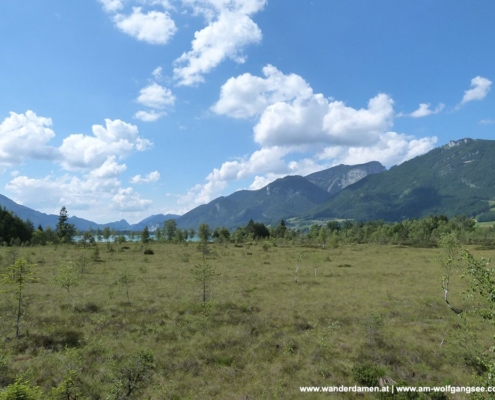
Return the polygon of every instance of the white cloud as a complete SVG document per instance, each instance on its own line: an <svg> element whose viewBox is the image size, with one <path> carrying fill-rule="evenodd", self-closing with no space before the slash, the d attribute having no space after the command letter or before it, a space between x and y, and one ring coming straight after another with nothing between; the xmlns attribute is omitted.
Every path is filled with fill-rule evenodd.
<svg viewBox="0 0 495 400"><path fill-rule="evenodd" d="M175 97L170 90L156 83L153 83L140 90L140 94L137 99L139 103L147 107L159 109L162 109L168 106L173 106L175 103Z"/></svg>
<svg viewBox="0 0 495 400"><path fill-rule="evenodd" d="M480 100L484 99L490 90L492 82L484 77L478 76L471 80L471 85L472 89L466 90L462 100L460 105L462 105L470 101L476 100Z"/></svg>
<svg viewBox="0 0 495 400"><path fill-rule="evenodd" d="M163 110L168 107L172 107L175 103L175 97L169 88L168 89L154 82L153 83L140 90L140 94L137 99L137 102L144 106L154 109L152 110L141 110L136 113L134 117L144 122L152 122L157 120L168 113L164 111L156 111L159 110ZM161 67L157 67L152 74L156 80L161 76Z"/></svg>
<svg viewBox="0 0 495 400"><path fill-rule="evenodd" d="M184 207L183 212L199 205L207 203L219 196L222 191L227 187L229 181L241 180L255 176L254 181L248 189L254 190L258 189L279 178L289 175L306 175L317 171L329 166L329 164L319 164L312 160L307 158L297 161L293 161L286 163L282 158L292 151L288 148L276 147L268 147L255 151L249 158L242 158L238 160L224 162L220 168L215 168L206 178L207 182L204 184L198 184L188 191L186 195L180 196L178 203Z"/></svg>
<svg viewBox="0 0 495 400"><path fill-rule="evenodd" d="M183 3L190 6L196 14L202 14L207 17L208 25L200 31L195 32L192 48L189 52L183 54L175 61L174 76L179 85L193 85L204 81L203 75L208 73L224 60L228 58L242 64L245 60L242 50L248 45L259 43L263 37L259 28L249 16L263 8L267 0L183 0Z"/></svg>
<svg viewBox="0 0 495 400"><path fill-rule="evenodd" d="M32 205L38 210L51 210L47 212L52 212L53 208L58 208L64 205L69 208L78 209L86 209L90 207L103 208L109 204L113 196L120 189L120 183L117 177L126 169L126 165L118 165L113 158L109 158L101 167L81 177L65 174L59 177L55 177L51 175L41 179L30 178L26 176L19 176L10 181L6 186L6 189L14 193L15 199L22 204Z"/></svg>
<svg viewBox="0 0 495 400"><path fill-rule="evenodd" d="M332 160L334 165L343 164L351 165L365 163L371 161L379 161L386 166L390 166L402 163L410 159L423 154L433 149L437 141L437 137L428 137L416 139L412 136L390 132L385 132L380 134L378 140L370 146L332 146L326 148L317 155L320 160Z"/></svg>
<svg viewBox="0 0 495 400"><path fill-rule="evenodd" d="M223 181L210 181L205 184L197 184L192 188L184 195L178 195L178 204L182 206L180 213L186 212L199 205L209 203L212 199L216 198L221 191L227 187L227 182Z"/></svg>
<svg viewBox="0 0 495 400"><path fill-rule="evenodd" d="M118 14L114 16L114 22L119 29L125 33L141 41L144 41L151 44L166 44L177 31L175 24L167 12L150 11L146 14L142 12L140 7L134 7L132 14L128 15Z"/></svg>
<svg viewBox="0 0 495 400"><path fill-rule="evenodd" d="M195 185L178 203L193 207L210 201L224 190L229 182L253 178L250 189L258 189L281 177L288 175L306 175L341 163L356 164L375 160L389 166L400 163L431 150L437 141L436 137L417 138L389 131L394 119L393 99L382 92L369 100L366 108L354 108L342 102L316 94L303 78L295 74L285 75L272 66L268 64L263 70L264 77L257 77L247 73L230 79L222 86L219 100L211 108L215 113L236 118L259 117L254 129L254 140L262 146L249 157L223 163L220 168L215 168L206 178L206 183ZM423 112L440 112L442 105L431 111L427 105L420 108ZM311 155L297 159L296 153L305 153ZM290 156L291 161L285 161Z"/></svg>
<svg viewBox="0 0 495 400"><path fill-rule="evenodd" d="M103 6L105 12L109 13L113 13L118 11L123 8L123 0L98 0Z"/></svg>
<svg viewBox="0 0 495 400"><path fill-rule="evenodd" d="M385 94L380 94L369 100L367 109L356 109L347 106L341 101L330 101L318 93L308 98L297 98L291 102L278 102L267 107L254 129L254 135L255 141L264 146L311 145L321 144L344 145L365 145L373 143L377 138L378 134L392 125L393 117L393 100Z"/></svg>
<svg viewBox="0 0 495 400"><path fill-rule="evenodd" d="M182 3L187 6L191 7L195 15L202 14L209 20L213 19L218 14L224 12L235 12L248 15L254 14L264 8L268 0L182 0Z"/></svg>
<svg viewBox="0 0 495 400"><path fill-rule="evenodd" d="M283 173L287 172L287 167L282 157L289 153L289 149L278 147L273 147L269 148L263 148L254 152L248 159L244 159L224 162L219 169L216 168L205 178L209 181L223 181L240 180L256 173L272 172L277 173Z"/></svg>
<svg viewBox="0 0 495 400"><path fill-rule="evenodd" d="M30 205L46 212L54 212L62 206L66 206L70 210L82 210L91 209L93 213L98 212L103 212L103 217L108 216L114 210L125 212L146 210L151 205L151 201L143 198L131 188L122 188L119 179L120 175L126 170L126 165L117 163L116 158L112 156L107 158L101 166L80 177L68 174L58 177L50 175L41 179L30 178L26 176L17 176L6 185L6 189L13 193L15 200L22 204Z"/></svg>
<svg viewBox="0 0 495 400"><path fill-rule="evenodd" d="M250 190L257 190L262 188L269 184L277 179L282 178L288 175L294 175L305 176L310 174L330 167L330 164L320 164L309 158L307 158L297 161L292 161L288 163L286 167L287 169L285 173L277 173L269 172L261 176L257 175L254 177L254 181L252 183L249 187Z"/></svg>
<svg viewBox="0 0 495 400"><path fill-rule="evenodd" d="M484 119L479 121L479 124L486 125L490 125L495 124L495 120L493 119Z"/></svg>
<svg viewBox="0 0 495 400"><path fill-rule="evenodd" d="M154 171L143 177L139 174L131 178L130 182L134 184L147 183L155 182L159 180L160 178L160 174L158 171Z"/></svg>
<svg viewBox="0 0 495 400"><path fill-rule="evenodd" d="M134 118L138 119L144 122L153 122L166 115L166 113L164 112L156 112L155 110L147 111L139 110L134 116Z"/></svg>
<svg viewBox="0 0 495 400"><path fill-rule="evenodd" d="M380 94L369 100L367 109L354 109L343 102L326 98L321 94L314 94L312 89L303 78L295 74L285 75L269 64L263 69L264 79L247 74L228 80L222 87L219 101L211 108L214 112L231 116L235 118L244 118L261 115L258 123L254 128L254 140L263 146L311 146L324 144L343 145L365 145L373 143L378 137L377 135L392 126L394 113L393 108L394 100L386 94Z"/></svg>
<svg viewBox="0 0 495 400"><path fill-rule="evenodd" d="M173 10L174 8L171 4L169 0L141 0L142 3L150 5L158 5L163 7L164 9L169 10Z"/></svg>
<svg viewBox="0 0 495 400"><path fill-rule="evenodd" d="M442 103L441 103L433 110L430 109L430 103L420 103L419 108L410 114L407 115L414 118L419 118L431 115L440 113L445 107L446 106Z"/></svg>
<svg viewBox="0 0 495 400"><path fill-rule="evenodd" d="M142 199L140 195L133 190L130 186L129 188L120 188L117 193L113 196L112 201L112 207L118 210L128 212L143 211L149 208L153 201L145 199Z"/></svg>
<svg viewBox="0 0 495 400"><path fill-rule="evenodd" d="M116 156L122 158L135 151L144 151L152 146L152 142L139 136L137 127L120 120L115 120L105 119L105 127L101 125L92 125L93 136L89 136L81 134L73 134L65 138L59 149L63 157L62 164L63 168L68 170L85 169L91 169L100 167L109 156Z"/></svg>
<svg viewBox="0 0 495 400"><path fill-rule="evenodd" d="M259 115L265 111L268 106L278 102L290 101L296 98L309 98L313 94L312 90L303 78L295 74L285 75L272 65L268 65L263 68L263 73L266 78L262 78L246 73L235 78L231 78L222 86L219 100L211 109L216 113L220 115L227 115L234 118L246 118Z"/></svg>
<svg viewBox="0 0 495 400"><path fill-rule="evenodd" d="M158 67L153 70L152 74L155 80L161 80L163 78L162 75L162 67Z"/></svg>
<svg viewBox="0 0 495 400"><path fill-rule="evenodd" d="M32 111L28 110L25 114L18 114L10 111L10 116L4 119L0 124L0 167L8 167L21 164L28 158L53 160L59 157L58 150L46 144L56 135L50 127L53 121L49 118L39 117Z"/></svg>

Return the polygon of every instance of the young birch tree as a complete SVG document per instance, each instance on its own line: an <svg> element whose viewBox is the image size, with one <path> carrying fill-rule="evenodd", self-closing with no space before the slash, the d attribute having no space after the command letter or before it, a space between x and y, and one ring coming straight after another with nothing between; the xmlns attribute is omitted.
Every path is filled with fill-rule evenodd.
<svg viewBox="0 0 495 400"><path fill-rule="evenodd" d="M56 278L56 282L63 288L67 290L73 309L75 309L75 303L72 296L71 289L73 286L77 285L79 279L79 275L75 265L72 261L68 258L66 262L60 269L59 273Z"/></svg>
<svg viewBox="0 0 495 400"><path fill-rule="evenodd" d="M2 276L2 283L13 286L12 291L17 304L16 317L16 338L19 338L20 334L20 323L23 310L23 296L26 287L29 282L33 282L38 279L33 270L37 267L37 264L30 264L22 257L16 259L15 263L7 268L8 272Z"/></svg>

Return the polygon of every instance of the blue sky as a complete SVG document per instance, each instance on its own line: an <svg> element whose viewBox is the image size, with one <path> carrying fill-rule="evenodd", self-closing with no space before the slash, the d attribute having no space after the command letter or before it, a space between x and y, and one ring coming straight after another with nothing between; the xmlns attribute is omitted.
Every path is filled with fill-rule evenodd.
<svg viewBox="0 0 495 400"><path fill-rule="evenodd" d="M156 213L181 213L238 189L257 189L284 175L304 175L339 164L355 164L376 160L389 167L459 138L495 139L495 98L490 89L495 78L494 26L495 2L489 0L470 3L458 0L372 1L290 0L2 0L0 8L0 193L20 203L43 212L56 213L65 205L70 214L102 223L125 219L132 223Z"/></svg>

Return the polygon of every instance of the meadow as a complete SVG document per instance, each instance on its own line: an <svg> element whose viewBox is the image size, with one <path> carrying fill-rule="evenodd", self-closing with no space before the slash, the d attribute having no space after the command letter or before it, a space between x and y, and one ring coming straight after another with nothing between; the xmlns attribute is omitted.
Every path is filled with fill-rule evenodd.
<svg viewBox="0 0 495 400"><path fill-rule="evenodd" d="M37 281L27 283L23 296L20 337L16 338L16 302L7 284L0 287L0 388L12 383L16 377L41 389L44 398L87 399L279 399L362 398L355 394L300 393L300 386L389 384L466 386L475 382L477 373L484 372L476 357L493 345L493 328L467 313L456 315L444 303L442 286L441 249L369 244L346 244L336 248L294 245L282 239L241 244L207 244L206 250L196 243L118 243L83 247L64 245L0 248L1 264L0 273L8 275L8 266L21 257L34 264ZM470 283L457 272L450 282L449 300L457 308L468 310L474 307L473 302L462 295ZM215 275L203 283L192 270L206 264ZM68 291L62 278L69 267L74 274ZM494 251L471 248L473 255L492 256Z"/></svg>

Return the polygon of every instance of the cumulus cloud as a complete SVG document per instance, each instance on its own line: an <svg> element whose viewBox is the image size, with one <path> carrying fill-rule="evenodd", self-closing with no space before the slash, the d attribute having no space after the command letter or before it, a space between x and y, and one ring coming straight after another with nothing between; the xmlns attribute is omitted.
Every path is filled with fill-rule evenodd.
<svg viewBox="0 0 495 400"><path fill-rule="evenodd" d="M413 112L409 114L401 114L398 116L405 116L403 115L409 116L414 118L418 118L425 117L431 115L440 113L445 107L446 106L442 103L441 103L433 110L430 109L431 104L429 103L421 103L418 109Z"/></svg>
<svg viewBox="0 0 495 400"><path fill-rule="evenodd" d="M6 185L6 189L14 193L16 199L23 204L32 204L36 206L36 209L49 209L65 205L72 208L79 209L84 209L94 206L104 206L118 190L120 186L119 176L126 170L126 165L117 163L114 157L108 157L102 165L81 177L67 174L57 177L50 175L42 179L30 178L24 175L15 177ZM42 197L39 193L43 193Z"/></svg>
<svg viewBox="0 0 495 400"><path fill-rule="evenodd" d="M39 117L32 111L28 110L25 114L18 114L14 112L10 112L10 116L4 119L0 124L0 167L8 167L21 164L28 158L53 160L59 157L57 149L46 144L56 135L50 127L53 121L49 118Z"/></svg>
<svg viewBox="0 0 495 400"><path fill-rule="evenodd" d="M153 82L139 91L140 93L137 99L138 103L146 107L150 108L150 110L139 110L133 117L145 122L152 122L157 120L163 116L167 115L165 108L173 107L175 103L175 97L170 89L166 88L155 82ZM158 66L152 73L153 78L160 81L162 68Z"/></svg>
<svg viewBox="0 0 495 400"><path fill-rule="evenodd" d="M312 89L303 78L295 74L285 75L270 64L263 69L264 78L246 74L230 79L222 86L219 101L211 108L215 112L237 118L245 118L260 115L259 121L254 128L254 140L263 146L313 145L322 144L345 145L366 145L376 140L379 133L392 126L394 113L393 108L394 100L386 94L380 94L369 100L367 108L357 109L347 106L344 102L329 99L320 94L314 94Z"/></svg>
<svg viewBox="0 0 495 400"><path fill-rule="evenodd" d="M102 5L105 12L109 13L113 13L118 11L122 9L123 7L123 0L98 0Z"/></svg>
<svg viewBox="0 0 495 400"><path fill-rule="evenodd" d="M130 182L134 184L147 183L155 182L159 180L160 178L160 174L158 171L154 171L143 177L139 174L131 178Z"/></svg>
<svg viewBox="0 0 495 400"><path fill-rule="evenodd" d="M115 25L122 31L138 40L157 45L165 44L173 37L177 30L174 22L167 12L151 11L143 13L141 7L133 7L133 12L129 15L118 14L114 16Z"/></svg>
<svg viewBox="0 0 495 400"><path fill-rule="evenodd" d="M41 178L30 177L16 171L10 174L12 179L6 184L5 189L12 193L15 201L49 213L57 213L59 208L63 205L75 210L85 210L91 208L95 213L102 212L101 218L105 218L111 210L126 212L130 210L142 210L148 208L151 202L130 189L121 187L120 177L127 168L120 160L133 152L146 150L153 145L150 141L139 136L137 127L122 121L106 119L104 125L92 125L92 135L72 134L65 138L59 147L50 147L46 143L56 136L51 128L52 122L50 118L38 117L33 111L28 111L24 114L11 113L0 125L0 166L10 167L21 163L27 159L44 159L57 162L64 169L75 173L63 172L61 176L53 172L49 175ZM141 179L144 181L155 181L159 175L156 171Z"/></svg>
<svg viewBox="0 0 495 400"><path fill-rule="evenodd" d="M192 48L189 52L184 53L175 61L174 76L179 85L194 85L204 81L203 75L208 73L226 59L231 59L238 63L246 61L242 51L247 45L259 43L262 38L262 32L250 16L263 8L267 0L183 0L183 3L190 6L196 14L203 14L207 19L208 25L200 31L195 32Z"/></svg>
<svg viewBox="0 0 495 400"><path fill-rule="evenodd" d="M214 168L212 172L206 177L206 183L196 185L188 191L186 195L179 196L179 204L185 206L185 211L201 204L207 203L219 196L222 191L228 186L229 181L236 181L249 178L255 176L254 181L248 189L255 190L261 188L279 178L289 175L306 175L317 171L331 165L319 163L307 158L297 161L286 162L283 158L292 151L288 148L278 147L268 147L255 151L250 157L240 158L237 160L224 162L220 168Z"/></svg>
<svg viewBox="0 0 495 400"><path fill-rule="evenodd" d="M400 163L433 149L437 141L437 137L416 138L412 136L389 131L394 119L393 99L382 92L370 99L365 108L357 108L314 92L303 78L295 74L285 75L269 64L263 69L264 78L246 74L229 79L221 88L219 101L210 108L213 112L235 118L258 118L253 130L254 140L262 146L250 156L231 161L227 161L207 175L205 184L198 184L179 200L181 204L187 204L191 207L210 201L224 190L230 181L253 179L249 189L258 189L281 177L288 175L305 175L340 164L356 164L377 160L388 166ZM441 111L444 105L440 105L434 110L430 110L428 105L419 107L423 114ZM310 154L303 157L297 154Z"/></svg>
<svg viewBox="0 0 495 400"><path fill-rule="evenodd" d="M37 209L53 213L63 205L72 210L82 210L91 209L93 213L100 211L103 217L113 210L125 212L146 210L152 204L151 200L144 199L131 188L123 188L119 179L121 175L127 168L125 164L118 164L115 156L109 156L100 167L80 176L65 174L59 177L50 175L40 179L24 176L17 176L6 185L6 189L13 193L15 200L22 204L33 206Z"/></svg>
<svg viewBox="0 0 495 400"><path fill-rule="evenodd" d="M153 122L166 115L166 113L164 112L158 112L154 110L149 111L145 111L141 110L137 112L136 112L134 116L134 118L138 119L144 122Z"/></svg>
<svg viewBox="0 0 495 400"><path fill-rule="evenodd" d="M254 129L254 140L263 146L284 145L312 145L321 144L344 145L366 145L374 142L380 132L392 126L393 118L393 101L388 95L380 94L369 100L367 109L355 109L346 105L341 101L330 101L321 94L315 94L308 98L299 97L290 102L278 102L267 107Z"/></svg>
<svg viewBox="0 0 495 400"><path fill-rule="evenodd" d="M413 136L391 132L385 132L380 134L378 140L370 146L331 146L318 153L317 157L321 160L333 160L333 165L344 164L351 165L369 162L370 161L379 161L386 166L390 166L403 163L403 162L432 150L437 142L437 137L428 137L417 139Z"/></svg>
<svg viewBox="0 0 495 400"><path fill-rule="evenodd" d="M139 103L147 107L161 109L165 108L167 106L173 106L175 103L175 97L170 90L154 82L151 84L140 90L140 94L137 99Z"/></svg>
<svg viewBox="0 0 495 400"><path fill-rule="evenodd" d="M471 85L472 89L466 90L462 100L461 105L471 101L484 99L490 90L492 82L484 77L478 76L471 80Z"/></svg>
<svg viewBox="0 0 495 400"><path fill-rule="evenodd" d="M159 80L163 79L162 72L162 67L158 67L153 70L152 75L154 78L154 79L158 81Z"/></svg>
<svg viewBox="0 0 495 400"><path fill-rule="evenodd" d="M118 193L113 196L112 201L112 207L118 210L128 212L143 211L149 208L152 203L151 200L144 199L137 193L133 189L129 187L130 188L122 188L118 190Z"/></svg>
<svg viewBox="0 0 495 400"><path fill-rule="evenodd" d="M138 133L138 128L134 125L118 120L105 119L105 126L99 125L92 125L93 136L81 134L73 134L65 138L59 150L63 158L62 163L63 168L68 170L87 169L92 169L97 168L102 165L109 156L116 156L120 158L124 157L135 151L144 151L152 146L152 142L139 136Z"/></svg>
<svg viewBox="0 0 495 400"><path fill-rule="evenodd" d="M272 65L268 65L263 68L264 78L254 76L248 73L235 77L230 78L221 88L220 98L216 104L210 108L219 115L226 115L235 118L247 118L261 114L268 106L278 102L290 101L297 98L307 99L311 97L313 92L305 80L301 77L295 74L285 75Z"/></svg>

